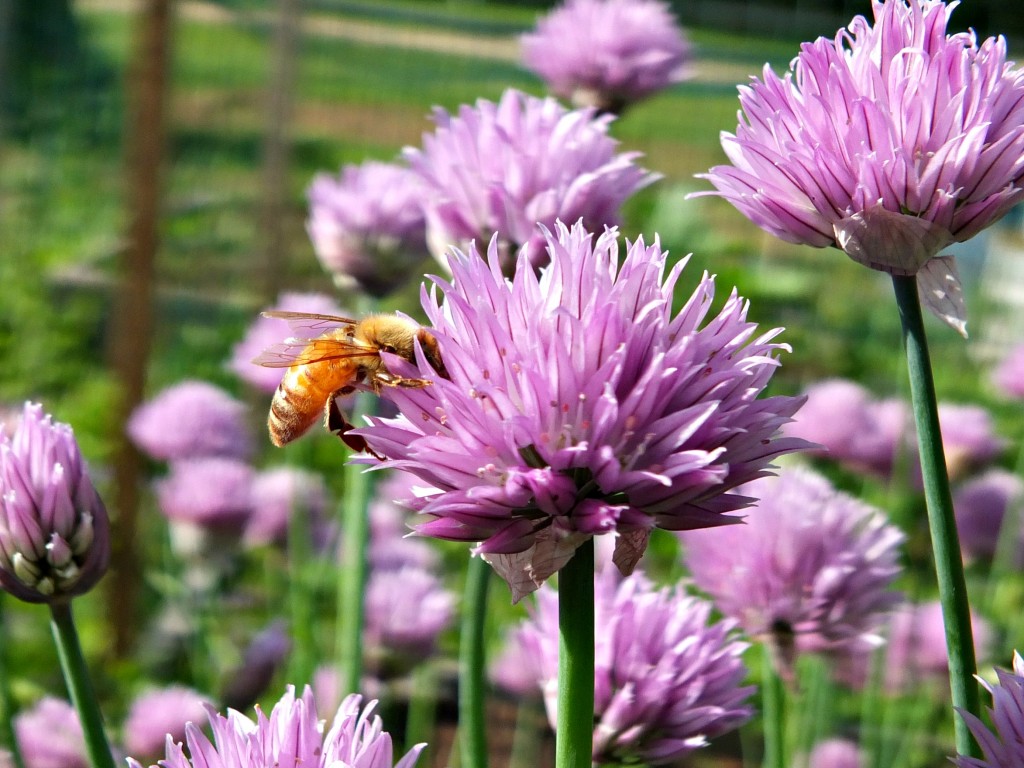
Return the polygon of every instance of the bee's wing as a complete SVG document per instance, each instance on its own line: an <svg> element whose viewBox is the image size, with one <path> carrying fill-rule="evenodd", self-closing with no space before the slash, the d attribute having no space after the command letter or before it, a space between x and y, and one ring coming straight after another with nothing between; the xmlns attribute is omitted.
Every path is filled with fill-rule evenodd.
<svg viewBox="0 0 1024 768"><path fill-rule="evenodd" d="M328 330L339 328L352 328L359 322L355 319L325 314L274 310L261 313L265 317L285 320L293 331L304 338L311 339L316 337Z"/></svg>
<svg viewBox="0 0 1024 768"><path fill-rule="evenodd" d="M378 353L374 349L344 340L328 338L309 339L305 338L291 338L269 347L253 360L254 364L272 368L308 364L335 359L353 357L364 357Z"/></svg>

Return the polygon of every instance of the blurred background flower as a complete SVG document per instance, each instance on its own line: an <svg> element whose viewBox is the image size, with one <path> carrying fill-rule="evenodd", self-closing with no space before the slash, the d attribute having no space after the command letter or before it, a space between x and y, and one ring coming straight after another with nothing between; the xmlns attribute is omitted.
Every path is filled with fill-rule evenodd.
<svg viewBox="0 0 1024 768"><path fill-rule="evenodd" d="M131 704L123 725L123 746L126 752L137 759L157 761L163 754L168 736L175 742L184 742L187 722L202 723L207 718L204 703L210 699L190 688L179 685L172 685L164 688L147 690L136 697Z"/></svg>
<svg viewBox="0 0 1024 768"><path fill-rule="evenodd" d="M1011 543L1005 545L1012 556L1011 563L1018 568L1024 567L1024 529L1021 524L1021 515L1024 510L1024 482L1019 475L1000 468L993 468L965 482L955 489L953 501L961 547L965 558L991 561L999 548L1002 536L1009 538ZM1008 520L1007 513L1013 515Z"/></svg>
<svg viewBox="0 0 1024 768"><path fill-rule="evenodd" d="M496 235L503 265L511 267L516 250L524 245L535 267L546 262L545 238L537 223L553 228L556 221L573 222L581 219L588 229L597 232L618 222L623 201L659 177L635 165L639 152L616 153L617 142L607 134L611 116L595 117L592 110L567 110L552 98L542 99L509 88L496 103L481 99L473 106L463 105L454 116L441 108L434 111L435 133L424 135L422 148L406 148L405 157L428 188L424 200L428 247L443 265L447 250L454 245L466 250L474 240L480 249Z"/></svg>
<svg viewBox="0 0 1024 768"><path fill-rule="evenodd" d="M83 732L78 716L72 706L64 700L47 696L41 699L30 708L22 711L14 719L14 728L20 749L27 768L90 768Z"/></svg>
<svg viewBox="0 0 1024 768"><path fill-rule="evenodd" d="M1005 352L1005 356L992 373L992 381L997 390L1007 397L1013 399L1024 399L1024 343L1014 346Z"/></svg>
<svg viewBox="0 0 1024 768"><path fill-rule="evenodd" d="M543 79L553 94L569 101L576 107L594 107L600 112L622 113L626 107L684 79L688 74L692 51L667 3L656 0L567 0L538 21L536 29L521 38L523 65Z"/></svg>
<svg viewBox="0 0 1024 768"><path fill-rule="evenodd" d="M868 651L880 645L887 615L901 600L891 583L900 572L900 547L906 537L878 510L833 488L826 478L801 467L788 468L777 477L761 478L739 489L759 501L742 524L713 531L683 532L685 562L697 586L710 595L721 612L737 621L750 636L768 644L780 674L788 677L797 653L823 653L836 656Z"/></svg>
<svg viewBox="0 0 1024 768"><path fill-rule="evenodd" d="M746 701L756 689L742 685L747 671L740 658L747 645L736 640L733 620L711 621L712 604L684 594L677 588L656 588L639 570L621 581L612 569L598 575L595 591L595 720L593 760L597 764L672 764L714 738L743 725L753 713ZM554 727L557 705L558 671L558 593L546 586L536 593L536 603L519 632L519 641L540 674L538 683L544 695L550 721Z"/></svg>
<svg viewBox="0 0 1024 768"><path fill-rule="evenodd" d="M322 549L332 538L327 516L329 503L327 489L321 476L310 471L291 467L276 467L257 473L251 485L251 511L245 521L243 543L249 547L273 544L284 545L287 541L289 521L293 514L305 515L315 543Z"/></svg>
<svg viewBox="0 0 1024 768"><path fill-rule="evenodd" d="M809 755L806 762L807 768L863 768L865 764L864 756L856 743L845 739L834 738L819 742L814 746Z"/></svg>
<svg viewBox="0 0 1024 768"><path fill-rule="evenodd" d="M252 455L253 443L246 421L246 406L215 385L199 380L188 380L169 387L135 410L127 426L128 434L139 449L155 460L168 461L218 456L244 459Z"/></svg>
<svg viewBox="0 0 1024 768"><path fill-rule="evenodd" d="M316 175L308 191L309 215L307 229L319 262L333 276L336 286L345 291L363 291L375 297L382 297L419 276L416 272L429 255L426 244L425 224L422 206L427 189L421 178L404 165L367 161L360 165L344 165L338 177L322 173Z"/></svg>

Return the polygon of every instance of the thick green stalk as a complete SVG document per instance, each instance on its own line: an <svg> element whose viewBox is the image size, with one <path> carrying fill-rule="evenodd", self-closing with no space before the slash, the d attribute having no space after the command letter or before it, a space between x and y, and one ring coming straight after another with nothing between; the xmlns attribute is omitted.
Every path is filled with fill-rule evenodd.
<svg viewBox="0 0 1024 768"><path fill-rule="evenodd" d="M592 537L579 547L574 555L559 573L559 667L555 759L556 768L589 768L592 764L594 713L594 691L595 605L594 582L594 547Z"/></svg>
<svg viewBox="0 0 1024 768"><path fill-rule="evenodd" d="M464 768L488 768L488 752L486 735L485 686L486 657L485 650L485 630L487 599L491 568L481 557L471 557L467 569L460 634L459 663L459 709L460 765Z"/></svg>
<svg viewBox="0 0 1024 768"><path fill-rule="evenodd" d="M976 666L968 597L938 418L937 402L917 286L915 276L892 277L901 320L910 380L913 411L917 430L921 469L947 643L953 707L980 716L979 686L975 680ZM960 755L981 756L963 718L957 717L955 721L956 748Z"/></svg>
<svg viewBox="0 0 1024 768"><path fill-rule="evenodd" d="M50 603L51 617L51 626L64 678L73 704L76 710L83 729L91 768L114 768L114 762L104 729L102 716L90 680L72 615L70 601Z"/></svg>
<svg viewBox="0 0 1024 768"><path fill-rule="evenodd" d="M364 465L346 464L344 468L344 490L342 504L342 559L339 584L338 647L343 695L360 691L363 665L364 596L368 579L367 549L369 540L368 506L371 498L373 482ZM372 407L371 395L361 392L356 398L355 414L367 413Z"/></svg>
<svg viewBox="0 0 1024 768"><path fill-rule="evenodd" d="M785 710L786 694L784 682L773 664L766 647L762 662L762 711L764 734L764 768L787 768L785 754L786 714Z"/></svg>

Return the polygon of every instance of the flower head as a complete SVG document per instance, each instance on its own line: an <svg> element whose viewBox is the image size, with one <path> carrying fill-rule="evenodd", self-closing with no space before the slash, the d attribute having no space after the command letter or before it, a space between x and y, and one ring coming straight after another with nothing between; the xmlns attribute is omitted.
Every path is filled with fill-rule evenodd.
<svg viewBox="0 0 1024 768"><path fill-rule="evenodd" d="M234 459L217 457L177 461L171 464L169 475L156 483L157 502L164 515L171 520L191 523L200 527L224 531L241 532L253 509L252 490L255 473L246 463Z"/></svg>
<svg viewBox="0 0 1024 768"><path fill-rule="evenodd" d="M21 712L14 718L14 729L20 750L25 761L26 768L89 768L90 762L88 758L83 730L74 708L66 701L51 697L44 697L31 708Z"/></svg>
<svg viewBox="0 0 1024 768"><path fill-rule="evenodd" d="M443 587L439 579L431 573L418 567L410 566L403 568L373 571L370 575L365 598L366 608L366 637L369 645L407 659L421 660L430 656L441 632L449 626L454 617L455 605L454 595Z"/></svg>
<svg viewBox="0 0 1024 768"><path fill-rule="evenodd" d="M552 93L580 107L595 107L600 111L620 113L625 106L651 95L686 77L691 50L667 4L656 0L568 0L539 21L536 29L522 37L522 56L525 66L544 79Z"/></svg>
<svg viewBox="0 0 1024 768"><path fill-rule="evenodd" d="M750 635L771 641L785 673L794 652L845 653L875 647L882 641L878 633L900 596L888 588L900 569L898 561L903 534L877 510L834 489L824 477L795 466L775 478L765 478L744 486L741 491L761 500L743 524L711 533L691 532L684 534L687 564L697 585L710 594L723 614L734 617Z"/></svg>
<svg viewBox="0 0 1024 768"><path fill-rule="evenodd" d="M287 541L289 521L293 514L307 515L311 526L318 526L322 530L326 527L325 515L328 503L327 491L321 477L315 473L291 467L278 467L258 473L252 483L251 494L252 510L245 523L244 541L247 545L254 546L275 543L282 544Z"/></svg>
<svg viewBox="0 0 1024 768"><path fill-rule="evenodd" d="M1005 357L992 373L992 380L994 385L1003 395L1011 399L1024 400L1024 342L1011 348Z"/></svg>
<svg viewBox="0 0 1024 768"><path fill-rule="evenodd" d="M865 763L863 754L856 743L844 739L834 738L817 743L812 750L807 761L808 768L861 768Z"/></svg>
<svg viewBox="0 0 1024 768"><path fill-rule="evenodd" d="M245 649L240 666L231 672L221 693L220 700L228 707L235 709L248 708L267 690L275 674L290 653L292 643L283 620L275 620L255 635Z"/></svg>
<svg viewBox="0 0 1024 768"><path fill-rule="evenodd" d="M599 575L595 592L595 623L598 628L595 652L595 701L594 762L619 764L637 762L651 765L668 764L747 721L753 712L746 702L754 689L742 685L747 671L740 658L747 645L737 641L732 632L736 625L730 620L711 623L711 603L685 595L675 588L656 589L639 571L620 582L609 570ZM521 631L521 642L538 665L549 718L554 725L557 706L558 648L558 594L547 588L538 591L536 607Z"/></svg>
<svg viewBox="0 0 1024 768"><path fill-rule="evenodd" d="M228 367L241 379L262 392L273 393L280 383L285 369L255 365L251 361L268 347L281 341L281 320L260 316L250 326L242 340L235 346ZM276 303L269 309L341 316L347 314L328 295L312 293L285 293L281 294Z"/></svg>
<svg viewBox="0 0 1024 768"><path fill-rule="evenodd" d="M1024 729L1024 660L1019 653L1014 652L1013 671L997 670L998 684L982 683L991 694L993 703L989 711L995 731L989 730L979 718L969 712L959 711L983 751L984 759L962 756L954 758L954 763L961 768L1014 768L1024 763L1024 743L1020 737Z"/></svg>
<svg viewBox="0 0 1024 768"><path fill-rule="evenodd" d="M200 722L205 719L206 710L204 704L208 698L191 689L177 684L166 688L150 690L136 697L130 706L123 728L124 734L123 746L128 753L139 758L157 758L162 753L169 736L176 743L185 738L187 722Z"/></svg>
<svg viewBox="0 0 1024 768"><path fill-rule="evenodd" d="M607 134L611 116L595 117L592 110L568 111L552 98L541 99L508 89L497 103L479 99L475 107L463 105L456 116L439 109L435 112L436 132L423 138L423 149L406 149L406 156L413 169L425 180L428 192L424 201L428 246L439 260L453 243L467 249L471 241L487 242L496 234L507 263L518 246L526 246L533 261L540 264L547 255L537 223L552 227L556 220L573 221L581 218L587 227L595 231L618 222L620 205L633 193L658 178L635 165L636 153L615 153L617 142Z"/></svg>
<svg viewBox="0 0 1024 768"><path fill-rule="evenodd" d="M307 228L317 256L324 268L332 274L340 287L347 289L359 288L375 296L385 296L408 279L411 272L428 254L425 238L425 222L421 205L426 191L423 181L406 166L370 161L358 166L343 166L339 178L320 173L315 177L308 191L310 213Z"/></svg>
<svg viewBox="0 0 1024 768"><path fill-rule="evenodd" d="M991 415L981 406L966 404L940 403L938 407L938 415L947 467L951 476L960 476L971 470L989 463L999 455L1005 447L1005 442L996 434Z"/></svg>
<svg viewBox="0 0 1024 768"><path fill-rule="evenodd" d="M747 506L749 498L732 490L741 483L767 473L772 458L804 446L801 440L775 437L778 429L801 404L797 397L758 398L778 364L777 354L788 347L772 341L779 329L758 335L756 325L746 319L747 304L733 292L718 315L708 319L715 283L706 274L679 314L672 316L673 289L682 272L682 262L665 275L666 253L637 239L620 262L617 231L609 230L595 239L580 223L570 229L560 224L555 233L546 232L551 263L536 277L525 255L520 253L514 280L502 277L498 241L492 240L487 259L455 251L451 257L452 283L441 280L423 302L450 376L442 379L421 355L417 370L390 356L388 365L433 382L424 388L390 388L387 393L403 414L395 419L371 419L372 426L358 431L387 464L415 474L436 491L408 502L432 520L417 526L421 534L482 544L477 548L509 583L516 600L537 587L568 560L578 545L595 534L617 533L616 564L628 573L642 554L652 527L679 530L738 522L724 513Z"/></svg>
<svg viewBox="0 0 1024 768"><path fill-rule="evenodd" d="M898 275L915 275L948 244L970 238L999 218L1024 197L1024 72L1006 60L1006 42L1001 36L978 43L973 33L946 34L950 14L957 4L933 0L873 0L874 24L859 15L835 36L805 43L783 79L766 66L761 80L740 88L741 117L736 134L722 133L722 145L732 165L714 167L706 176L721 194L760 227L785 240L819 247L836 246L860 263ZM951 261L934 266L955 280Z"/></svg>
<svg viewBox="0 0 1024 768"><path fill-rule="evenodd" d="M229 710L227 718L208 707L208 714L213 736L212 743L197 725L191 724L186 728L186 739L191 760L180 745L168 740L166 746L166 758L160 762L161 768L198 768L202 766L221 768L265 768L273 765L315 768L335 768L342 765L354 768L393 768L391 736L383 731L380 718L372 713L377 702L372 702L360 711L361 696L351 694L342 703L329 727L320 725L311 690L307 685L301 698L296 698L293 686L275 705L268 719L258 708L255 723L237 711ZM415 747L395 764L394 768L412 768L425 744ZM131 768L142 768L136 760L129 759Z"/></svg>
<svg viewBox="0 0 1024 768"><path fill-rule="evenodd" d="M253 446L252 437L246 425L246 407L217 386L204 381L190 380L169 387L133 411L127 425L127 432L134 443L152 458L164 461L220 456L242 459L250 456Z"/></svg>
<svg viewBox="0 0 1024 768"><path fill-rule="evenodd" d="M109 560L109 524L106 509L94 487L70 426L52 420L38 404L26 403L18 426L12 435L0 426L0 586L18 598L30 602L52 602L84 593L93 587L106 571Z"/></svg>
<svg viewBox="0 0 1024 768"><path fill-rule="evenodd" d="M1024 497L1024 481L1016 474L999 468L988 471L966 482L956 489L953 500L959 538L962 550L965 556L989 560L996 555L1001 534L1014 538L1014 561L1019 567L1024 559L1024 542L1019 518L1014 529L1003 531L1007 510L1016 510L1019 515Z"/></svg>

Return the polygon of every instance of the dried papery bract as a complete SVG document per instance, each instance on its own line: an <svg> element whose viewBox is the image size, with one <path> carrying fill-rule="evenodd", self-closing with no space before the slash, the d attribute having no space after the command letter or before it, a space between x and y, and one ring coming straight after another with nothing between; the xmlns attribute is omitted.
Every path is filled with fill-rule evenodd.
<svg viewBox="0 0 1024 768"><path fill-rule="evenodd" d="M95 489L70 427L43 414L42 405L26 403L20 422L12 435L0 428L0 586L21 600L37 603L52 603L66 600L90 590L105 573L109 560L109 524L106 509Z"/></svg>
<svg viewBox="0 0 1024 768"><path fill-rule="evenodd" d="M581 223L570 228L559 224L554 232L544 231L550 262L537 276L527 256L520 253L514 278L503 278L499 242L492 240L486 260L473 251L451 254L452 282L439 280L422 301L448 368L449 378L441 378L421 355L415 368L389 356L399 373L429 379L431 386L383 393L402 411L397 419L371 419L372 427L356 430L389 465L414 474L434 490L409 502L427 521L417 526L420 534L473 543L511 587L516 600L535 589L568 561L579 545L594 535L616 533L615 564L628 574L643 553L652 527L680 530L738 522L726 513L748 506L750 499L733 491L737 485L767 473L775 456L805 447L804 440L778 437L777 430L800 407L799 397L759 398L787 347L774 341L778 328L759 334L741 297L731 294L718 314L709 318L715 283L705 274L679 314L672 313L673 291L684 263L669 270L659 244L630 243L622 260L615 229L593 237Z"/></svg>
<svg viewBox="0 0 1024 768"><path fill-rule="evenodd" d="M762 78L740 88L740 121L735 134L723 133L721 141L731 164L713 168L704 177L756 225L787 241L821 247L833 245L866 266L898 275L917 275L925 306L963 331L962 297L952 258L937 258L947 244L967 240L998 219L1024 197L1024 72L1006 60L1006 42L1001 36L978 43L973 33L946 34L949 16L957 4L931 0L874 0L873 23L859 16L835 36L805 43L782 79L766 65Z"/></svg>

